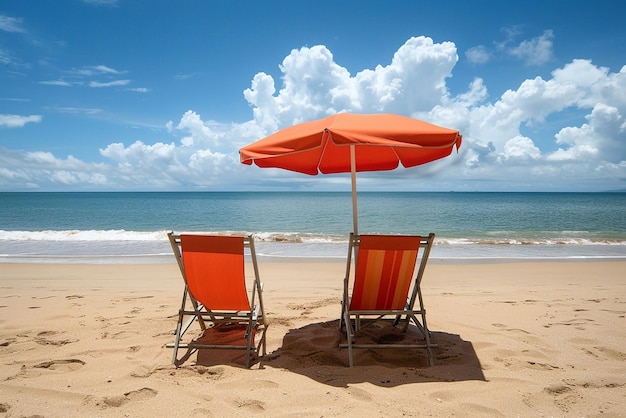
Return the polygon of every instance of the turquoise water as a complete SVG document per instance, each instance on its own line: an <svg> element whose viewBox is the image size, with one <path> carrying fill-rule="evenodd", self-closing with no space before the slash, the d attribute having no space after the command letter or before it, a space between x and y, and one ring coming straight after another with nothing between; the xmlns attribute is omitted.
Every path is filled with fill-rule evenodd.
<svg viewBox="0 0 626 418"><path fill-rule="evenodd" d="M345 257L347 237L352 228L351 193L263 192L146 192L142 193L0 193L0 261L42 261L137 257L158 257L170 255L165 233L170 230L251 233L255 235L259 252L265 257ZM436 245L432 256L444 259L491 258L626 258L626 193L443 193L365 192L358 195L359 228L361 233L437 233Z"/></svg>

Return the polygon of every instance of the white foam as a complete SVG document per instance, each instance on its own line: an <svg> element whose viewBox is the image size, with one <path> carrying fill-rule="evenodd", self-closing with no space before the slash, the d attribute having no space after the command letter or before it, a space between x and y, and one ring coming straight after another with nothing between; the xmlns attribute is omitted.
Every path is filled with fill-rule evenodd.
<svg viewBox="0 0 626 418"><path fill-rule="evenodd" d="M167 231L137 231L115 230L54 230L32 231L8 231L0 230L0 240L17 241L161 241L167 239Z"/></svg>

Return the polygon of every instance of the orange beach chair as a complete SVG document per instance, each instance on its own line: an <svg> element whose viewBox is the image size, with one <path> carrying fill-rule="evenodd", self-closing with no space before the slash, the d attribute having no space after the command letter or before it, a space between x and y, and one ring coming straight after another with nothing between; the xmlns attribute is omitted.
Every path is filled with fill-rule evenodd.
<svg viewBox="0 0 626 418"><path fill-rule="evenodd" d="M182 302L178 317L174 344L167 344L174 349L172 361L177 366L182 362L178 357L178 348L190 349L187 356L199 349L238 349L245 350L245 365L249 368L252 354L266 355L266 343L265 334L267 327L262 296L262 289L254 245L253 236L226 236L185 234L181 235L170 232L168 236L185 283ZM254 281L250 297L246 288L244 248L249 248L254 274ZM187 342L183 342L186 333L196 320L199 324L202 335ZM221 338L228 333L219 331L228 331L229 338Z"/></svg>
<svg viewBox="0 0 626 418"><path fill-rule="evenodd" d="M400 235L359 235L351 234L342 302L342 315L340 319L340 330L345 323L347 343L340 346L348 348L349 366L353 366L353 348L415 348L426 349L430 366L434 365L432 350L436 345L431 343L421 289L421 283L435 235L431 232L427 237ZM359 344L356 340L365 323L361 317L369 318L368 325L385 318L394 317L393 325L397 326L404 321L402 329L405 333L411 321L418 328L425 343L399 343ZM355 257L354 277L351 279L352 253ZM350 294L350 283L354 283Z"/></svg>

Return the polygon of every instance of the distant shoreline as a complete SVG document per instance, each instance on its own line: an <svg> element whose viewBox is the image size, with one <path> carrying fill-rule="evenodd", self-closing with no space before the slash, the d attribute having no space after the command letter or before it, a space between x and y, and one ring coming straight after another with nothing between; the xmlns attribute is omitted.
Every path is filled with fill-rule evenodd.
<svg viewBox="0 0 626 418"><path fill-rule="evenodd" d="M145 256L139 255L122 256L114 255L112 256L85 256L81 257L71 256L36 256L32 257L8 256L0 256L0 265L126 265L152 265L175 264L175 260L172 255ZM481 265L527 263L571 263L604 262L626 262L626 256L562 257L465 257L443 258L430 256L428 264L447 265ZM261 255L256 257L260 263L287 263L291 264L308 263L339 263L344 264L347 257L327 257L313 256L309 257L281 256L273 256Z"/></svg>

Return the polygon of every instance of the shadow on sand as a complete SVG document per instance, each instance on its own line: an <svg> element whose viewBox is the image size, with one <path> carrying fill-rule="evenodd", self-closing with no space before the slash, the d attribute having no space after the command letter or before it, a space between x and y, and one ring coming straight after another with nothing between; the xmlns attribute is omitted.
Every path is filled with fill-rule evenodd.
<svg viewBox="0 0 626 418"><path fill-rule="evenodd" d="M300 328L292 329L284 336L282 347L253 362L259 364L260 368L266 367L279 368L303 375L321 383L338 387L346 387L350 384L365 382L380 386L391 387L410 383L458 381L474 380L485 381L480 362L471 343L462 339L459 335L436 331L432 331L431 341L439 346L433 349L435 367L429 367L426 350L392 349L354 349L354 367L348 367L348 349L339 348L339 344L345 342L345 332L340 334L338 320L310 324ZM197 364L208 366L219 364L243 364L243 355L213 350L199 350ZM369 337L373 340L398 343L402 342L395 328L389 327L361 337L360 343ZM406 338L415 338L420 332L410 326Z"/></svg>

